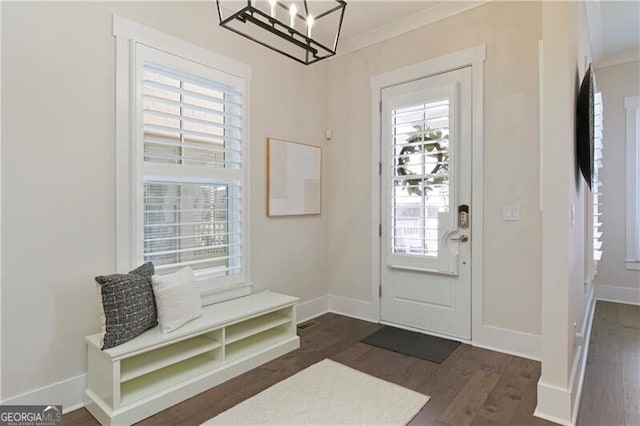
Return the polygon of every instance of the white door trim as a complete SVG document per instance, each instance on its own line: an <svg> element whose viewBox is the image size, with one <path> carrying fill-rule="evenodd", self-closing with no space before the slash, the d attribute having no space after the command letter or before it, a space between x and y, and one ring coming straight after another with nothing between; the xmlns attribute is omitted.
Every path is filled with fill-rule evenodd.
<svg viewBox="0 0 640 426"><path fill-rule="evenodd" d="M471 335L473 340L482 327L483 261L483 185L483 67L486 56L486 45L480 45L376 75L371 78L372 102L372 151L371 164L372 202L371 206L372 216L372 251L372 278L371 289L372 311L376 313L376 318L380 322L380 308L379 287L381 283L380 262L380 239L378 235L381 222L380 195L381 186L378 163L380 159L381 135L380 110L382 88L389 87L468 66L472 68L472 182L478 183L472 187L472 208L471 219L476 225L472 227L472 251L471 292L472 316Z"/></svg>

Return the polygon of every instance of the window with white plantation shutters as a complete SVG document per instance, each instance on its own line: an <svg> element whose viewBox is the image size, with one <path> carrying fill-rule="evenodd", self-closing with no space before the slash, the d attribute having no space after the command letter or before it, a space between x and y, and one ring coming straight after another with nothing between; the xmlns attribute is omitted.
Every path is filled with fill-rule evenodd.
<svg viewBox="0 0 640 426"><path fill-rule="evenodd" d="M600 170L603 166L603 160L602 156L603 148L603 115L602 96L600 92L594 93L594 151L593 188L593 260L594 274L597 273L598 265L603 253L602 249L603 243L601 225L602 227L602 213L601 209L602 203L602 195L601 191L602 185L599 178Z"/></svg>
<svg viewBox="0 0 640 426"><path fill-rule="evenodd" d="M142 225L141 242L138 246L143 261L151 261L160 274L170 273L189 265L200 278L212 279L219 282L238 283L244 280L244 243L243 188L244 184L243 151L243 86L241 80L182 58L142 46L137 49L139 56L137 113L139 122L138 130L142 171L139 209Z"/></svg>
<svg viewBox="0 0 640 426"><path fill-rule="evenodd" d="M148 261L153 262L157 274L167 275L186 267L193 268L204 306L250 294L248 205L250 197L248 158L248 110L251 74L249 66L166 34L114 15L113 32L115 39L115 75L116 213L115 217L116 271L125 273Z"/></svg>

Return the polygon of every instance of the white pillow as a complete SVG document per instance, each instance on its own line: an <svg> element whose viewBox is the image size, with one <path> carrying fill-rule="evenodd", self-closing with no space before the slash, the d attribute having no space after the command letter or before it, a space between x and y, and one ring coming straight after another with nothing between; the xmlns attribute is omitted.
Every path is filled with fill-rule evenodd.
<svg viewBox="0 0 640 426"><path fill-rule="evenodd" d="M175 273L168 275L156 275L152 276L152 285L155 298L159 324L163 333L168 333L178 328L189 321L198 317L202 314L202 310L200 294L196 286L196 279L191 267L187 267Z"/></svg>

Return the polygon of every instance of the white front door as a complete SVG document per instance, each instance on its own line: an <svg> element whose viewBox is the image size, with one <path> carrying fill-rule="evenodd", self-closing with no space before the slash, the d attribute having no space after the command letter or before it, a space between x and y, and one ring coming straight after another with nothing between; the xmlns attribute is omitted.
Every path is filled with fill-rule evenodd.
<svg viewBox="0 0 640 426"><path fill-rule="evenodd" d="M471 231L473 211L471 201L471 67L461 69L382 89L381 128L381 162L382 166L381 203L382 226L381 239L381 322L388 323L464 339L471 339Z"/></svg>

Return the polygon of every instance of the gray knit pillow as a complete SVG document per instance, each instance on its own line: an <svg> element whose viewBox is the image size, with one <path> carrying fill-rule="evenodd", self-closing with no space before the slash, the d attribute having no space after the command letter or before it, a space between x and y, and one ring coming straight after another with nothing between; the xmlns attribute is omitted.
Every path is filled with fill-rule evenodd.
<svg viewBox="0 0 640 426"><path fill-rule="evenodd" d="M154 266L150 261L143 265L126 274L116 274L95 277L95 281L99 284L99 298L104 315L102 349L107 349L121 344L132 339L150 328L155 327L158 323L155 302L150 278L154 275Z"/></svg>

